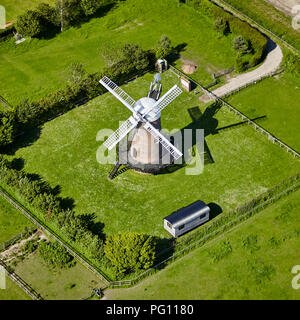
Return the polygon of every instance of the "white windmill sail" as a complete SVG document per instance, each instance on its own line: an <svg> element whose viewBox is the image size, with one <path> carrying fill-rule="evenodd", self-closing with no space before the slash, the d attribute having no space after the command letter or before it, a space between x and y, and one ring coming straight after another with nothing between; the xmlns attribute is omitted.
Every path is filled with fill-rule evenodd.
<svg viewBox="0 0 300 320"><path fill-rule="evenodd" d="M145 115L154 109L157 113L160 112L177 97L182 93L182 90L176 85L174 85L171 89L162 96L152 107L152 108L146 111Z"/></svg>
<svg viewBox="0 0 300 320"><path fill-rule="evenodd" d="M99 82L109 91L120 101L130 110L135 114L134 107L136 101L132 98L116 84L111 80L108 77L104 76Z"/></svg>
<svg viewBox="0 0 300 320"><path fill-rule="evenodd" d="M146 122L145 126L144 124L144 129L148 131L155 139L159 141L162 145L176 160L180 158L183 154L175 147L171 144L169 140L164 137L161 133L148 122Z"/></svg>
<svg viewBox="0 0 300 320"><path fill-rule="evenodd" d="M104 145L110 150L122 140L133 128L135 128L139 121L137 120L132 116L124 122L108 139L104 142Z"/></svg>

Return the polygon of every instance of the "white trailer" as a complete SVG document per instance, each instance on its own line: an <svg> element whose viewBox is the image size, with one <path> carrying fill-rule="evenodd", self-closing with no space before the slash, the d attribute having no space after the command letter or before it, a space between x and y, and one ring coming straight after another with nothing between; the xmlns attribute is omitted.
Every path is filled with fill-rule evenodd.
<svg viewBox="0 0 300 320"><path fill-rule="evenodd" d="M164 226L165 230L169 232L173 237L178 237L187 232L201 225L209 220L210 208L202 201L199 200L186 207L182 208L168 216L164 218Z"/></svg>

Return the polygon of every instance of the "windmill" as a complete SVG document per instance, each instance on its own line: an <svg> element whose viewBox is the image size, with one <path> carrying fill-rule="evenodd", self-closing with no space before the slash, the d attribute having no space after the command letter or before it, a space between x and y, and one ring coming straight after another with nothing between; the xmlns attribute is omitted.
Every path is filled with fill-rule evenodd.
<svg viewBox="0 0 300 320"><path fill-rule="evenodd" d="M162 159L164 153L176 160L180 158L182 154L165 136L160 133L161 127L161 111L183 92L176 84L160 98L161 89L160 76L156 75L154 80L151 84L148 96L140 99L136 101L132 98L105 75L99 82L131 111L132 115L104 142L104 146L111 150L124 138L131 132L132 135L130 147L126 145L126 154L128 160L126 164L130 168L147 173L155 173L163 168Z"/></svg>

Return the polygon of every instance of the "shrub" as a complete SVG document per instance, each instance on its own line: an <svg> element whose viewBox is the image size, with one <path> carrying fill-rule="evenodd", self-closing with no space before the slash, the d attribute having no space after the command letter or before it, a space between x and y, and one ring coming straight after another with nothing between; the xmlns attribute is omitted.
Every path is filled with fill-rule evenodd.
<svg viewBox="0 0 300 320"><path fill-rule="evenodd" d="M126 233L120 233L113 235L108 236L104 247L104 251L107 258L111 261L112 265L116 267L118 271L122 274L135 271L141 269L147 269L153 265L155 257L155 246L153 237L145 234L141 234L132 232Z"/></svg>
<svg viewBox="0 0 300 320"><path fill-rule="evenodd" d="M40 242L38 251L40 255L43 259L48 265L49 267L58 268L69 268L73 266L74 266L75 262L73 257L68 253L66 249L57 243L51 242L47 242L44 240Z"/></svg>
<svg viewBox="0 0 300 320"><path fill-rule="evenodd" d="M48 4L44 3L41 3L37 6L36 11L40 16L42 18L42 22L45 27L50 28L54 26L58 26L59 24L59 18L58 11L53 7Z"/></svg>
<svg viewBox="0 0 300 320"><path fill-rule="evenodd" d="M7 145L13 142L13 137L15 133L16 129L15 120L14 114L11 112L0 112L0 147Z"/></svg>
<svg viewBox="0 0 300 320"><path fill-rule="evenodd" d="M83 11L86 17L87 16L92 15L104 4L104 0L81 0L80 4Z"/></svg>
<svg viewBox="0 0 300 320"><path fill-rule="evenodd" d="M24 252L29 253L29 254L34 252L38 248L38 244L37 239L34 239L26 241L22 249Z"/></svg>
<svg viewBox="0 0 300 320"><path fill-rule="evenodd" d="M17 32L23 35L31 37L36 37L40 36L43 32L44 31L42 21L42 17L39 12L30 10L27 10L25 13L17 18L16 27Z"/></svg>
<svg viewBox="0 0 300 320"><path fill-rule="evenodd" d="M215 30L219 33L218 34L226 35L230 30L228 21L227 21L222 17L218 17L215 19L214 26Z"/></svg>
<svg viewBox="0 0 300 320"><path fill-rule="evenodd" d="M233 42L233 46L234 50L238 51L242 54L246 54L251 52L250 44L249 40L244 39L244 37L240 35L235 38L234 38Z"/></svg>
<svg viewBox="0 0 300 320"><path fill-rule="evenodd" d="M155 52L156 59L160 59L165 58L171 53L171 42L169 38L165 35L162 35L162 36L156 45Z"/></svg>

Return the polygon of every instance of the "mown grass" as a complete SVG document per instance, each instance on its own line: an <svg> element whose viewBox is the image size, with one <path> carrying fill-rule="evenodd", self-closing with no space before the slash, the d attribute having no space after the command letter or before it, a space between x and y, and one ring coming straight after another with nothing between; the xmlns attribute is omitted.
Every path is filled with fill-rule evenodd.
<svg viewBox="0 0 300 320"><path fill-rule="evenodd" d="M300 291L292 288L291 281L295 275L291 273L293 266L299 264L300 227L300 191L296 191L248 220L233 231L220 237L209 243L205 247L197 249L166 268L166 269L150 277L136 286L128 289L116 289L105 291L105 296L109 299L117 300L122 299L181 299L281 299L285 300L300 299ZM225 252L224 248L231 248ZM214 259L217 255L220 259Z"/></svg>
<svg viewBox="0 0 300 320"><path fill-rule="evenodd" d="M299 152L300 150L300 134L299 130L300 112L299 114L300 106L300 80L294 77L285 71L283 74L272 78L266 79L255 85L251 86L228 98L228 102L230 103L250 118L253 118L265 115L267 118L260 124L277 137Z"/></svg>
<svg viewBox="0 0 300 320"><path fill-rule="evenodd" d="M206 16L185 5L178 7L176 1L170 0L148 1L128 0L117 4L108 12L100 13L89 21L66 31L49 40L30 39L16 47L13 40L0 44L0 69L1 85L0 94L12 104L16 104L25 98L36 100L55 90L66 85L67 69L70 64L75 61L83 63L88 72L91 73L102 70L106 65L101 53L104 47L118 47L128 43L136 43L144 49L150 49L154 47L162 35L166 34L171 40L173 46L182 46L181 54L183 58L193 60L200 66L194 75L196 80L206 83L212 82L211 74L217 70L231 67L234 63L235 54L232 48L232 36L218 38L213 20Z"/></svg>
<svg viewBox="0 0 300 320"><path fill-rule="evenodd" d="M1 0L1 5L5 7L6 11L6 21L9 22L16 22L16 18L20 15L24 13L27 9L33 9L40 3L47 3L51 4L55 2L54 0Z"/></svg>
<svg viewBox="0 0 300 320"><path fill-rule="evenodd" d="M121 121L129 117L129 111L110 94L105 94L85 105L77 108L58 118L45 124L39 134L26 142L23 136L21 146L12 157L24 159L26 172L38 174L51 183L53 187L59 185L62 196L74 201L75 211L79 214L95 214L95 222L99 222L98 228L107 234L122 231L133 231L144 232L161 237L168 237L163 228L163 218L174 211L199 199L209 203L217 203L225 212L238 206L289 176L299 171L300 164L288 154L246 125L234 127L229 130L221 130L226 126L239 123L238 119L226 109L221 109L215 117L209 117L194 127L206 129L206 141L215 163L206 165L203 174L194 176L186 174L185 167L168 174L155 175L142 175L133 171L126 171L111 182L108 177L113 165L100 165L96 160L96 153L102 142L95 141L98 131L105 128L116 129ZM178 99L164 110L162 117L163 127L171 130L191 127L191 119L187 109L198 106L203 113L206 108L193 93L183 93ZM152 75L148 74L123 88L135 99L146 95ZM171 73L163 73L163 85L165 91L179 80Z"/></svg>
<svg viewBox="0 0 300 320"><path fill-rule="evenodd" d="M93 288L100 288L103 284L93 273L79 263L68 269L52 269L47 266L38 253L33 253L25 258L23 261L19 262L15 268L16 273L42 296L43 299L48 300L74 300L85 299L91 296Z"/></svg>
<svg viewBox="0 0 300 320"><path fill-rule="evenodd" d="M299 50L300 50L300 35L299 30L295 30L292 26L292 18L287 16L283 13L270 4L263 0L224 0L228 3L234 7L247 15L266 28L270 30L280 37L288 42Z"/></svg>
<svg viewBox="0 0 300 320"><path fill-rule="evenodd" d="M32 223L24 216L19 212L10 204L0 196L0 244L5 241L6 241L10 239L17 234L25 230L26 227L28 227L32 226Z"/></svg>
<svg viewBox="0 0 300 320"><path fill-rule="evenodd" d="M13 282L10 278L6 277L6 289L2 290L1 288L0 291L0 300L31 300L31 299L18 285Z"/></svg>

